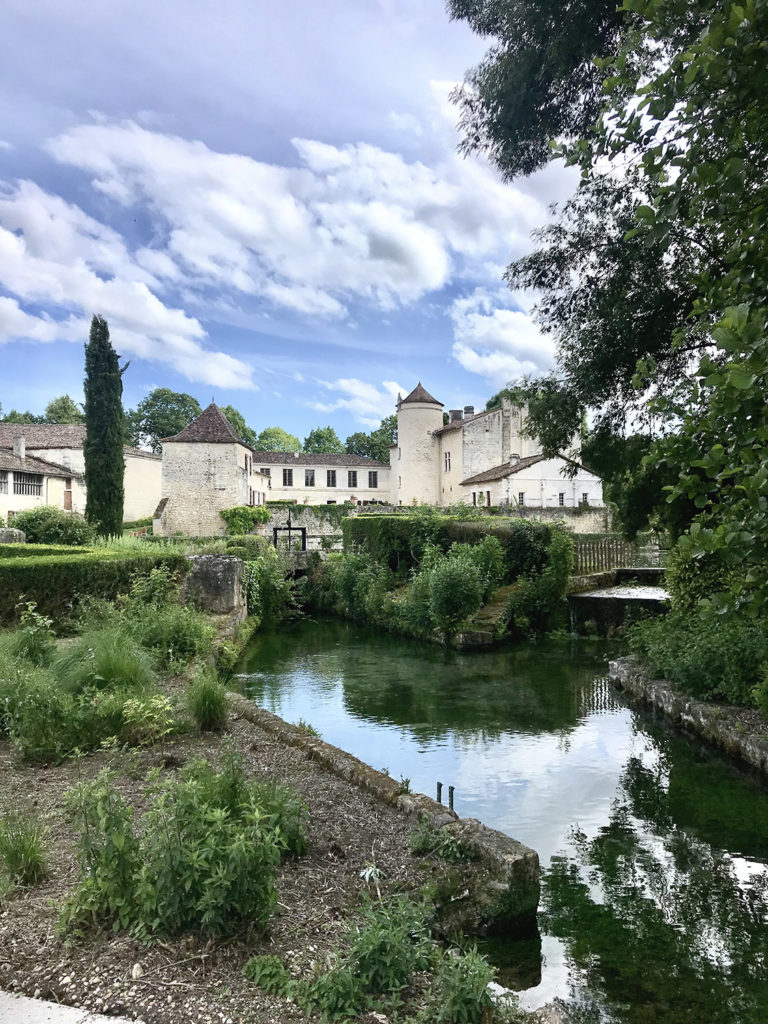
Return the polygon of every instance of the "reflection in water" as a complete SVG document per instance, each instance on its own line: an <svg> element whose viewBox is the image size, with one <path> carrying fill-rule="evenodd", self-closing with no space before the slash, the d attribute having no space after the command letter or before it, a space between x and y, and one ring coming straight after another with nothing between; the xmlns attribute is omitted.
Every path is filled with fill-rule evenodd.
<svg viewBox="0 0 768 1024"><path fill-rule="evenodd" d="M723 760L627 708L601 676L605 647L536 646L514 651L462 654L390 636L371 634L347 623L305 623L256 640L243 666L252 697L290 721L305 718L329 740L376 766L411 779L413 789L433 793L436 780L457 785L457 810L506 831L537 849L546 868L540 919L544 956L542 968L539 938L487 947L510 985L523 991L525 1005L535 1006L555 996L570 997L583 1019L630 1022L761 1024L768 1019L768 918L768 796L764 787Z"/></svg>

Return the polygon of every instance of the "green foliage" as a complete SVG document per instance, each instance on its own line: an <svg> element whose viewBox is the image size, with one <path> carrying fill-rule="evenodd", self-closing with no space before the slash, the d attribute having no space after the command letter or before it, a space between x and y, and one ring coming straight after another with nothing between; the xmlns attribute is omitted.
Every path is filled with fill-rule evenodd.
<svg viewBox="0 0 768 1024"><path fill-rule="evenodd" d="M700 550L694 538L687 534L682 536L668 554L665 575L665 585L670 594L675 608L684 611L694 610L700 602L727 591L734 573L734 567L727 562L720 551L707 552Z"/></svg>
<svg viewBox="0 0 768 1024"><path fill-rule="evenodd" d="M653 670L659 671L671 682L693 697L705 700L724 700L732 703L749 705L753 703L755 686L761 683L768 660L768 634L763 621L746 618L738 619L716 615L711 608L704 607L696 610L672 611L667 616L641 622L632 628L630 646L646 660Z"/></svg>
<svg viewBox="0 0 768 1024"><path fill-rule="evenodd" d="M321 738L321 733L313 726L302 718L300 718L295 724L297 728L309 735L317 738Z"/></svg>
<svg viewBox="0 0 768 1024"><path fill-rule="evenodd" d="M264 504L260 506L238 506L224 510L220 510L219 514L226 523L228 534L237 535L244 535L250 533L254 526L265 523L269 520L270 512Z"/></svg>
<svg viewBox="0 0 768 1024"><path fill-rule="evenodd" d="M395 413L382 419L380 426L369 434L358 432L347 437L345 444L345 449L347 453L374 459L389 464L389 450L391 446L397 443L397 417Z"/></svg>
<svg viewBox="0 0 768 1024"><path fill-rule="evenodd" d="M456 629L458 625L481 606L483 595L482 583L479 569L467 554L456 557L447 556L436 563L429 573L429 598L431 614L436 627L446 636L450 636Z"/></svg>
<svg viewBox="0 0 768 1024"><path fill-rule="evenodd" d="M42 506L21 511L14 518L14 527L23 531L29 544L73 546L84 546L92 543L96 534L94 527L77 513L68 511L52 506ZM26 553L19 550L19 555Z"/></svg>
<svg viewBox="0 0 768 1024"><path fill-rule="evenodd" d="M287 566L283 558L269 545L257 559L246 561L242 579L247 601L248 614L256 616L262 621L278 622L296 612L296 593L294 581L289 577Z"/></svg>
<svg viewBox="0 0 768 1024"><path fill-rule="evenodd" d="M165 562L150 568L148 572L139 571L132 577L128 601L126 603L126 608L146 607L159 608L180 601L180 574L177 567L173 567Z"/></svg>
<svg viewBox="0 0 768 1024"><path fill-rule="evenodd" d="M11 881L23 885L33 885L40 881L47 873L45 850L45 834L39 820L21 811L10 811L0 817L0 859Z"/></svg>
<svg viewBox="0 0 768 1024"><path fill-rule="evenodd" d="M274 550L268 539L265 537L253 534L245 534L243 535L235 535L227 538L226 542L226 551L242 550L246 553L242 556L246 560L253 560L262 557L271 557Z"/></svg>
<svg viewBox="0 0 768 1024"><path fill-rule="evenodd" d="M262 955L248 959L242 971L248 980L257 985L268 994L289 997L296 994L297 986L286 969L278 956L268 955Z"/></svg>
<svg viewBox="0 0 768 1024"><path fill-rule="evenodd" d="M434 1019L437 1024L481 1024L491 1013L494 1006L487 986L495 979L495 970L483 956L473 948L464 953L456 956L452 950L442 954L437 972L438 1006Z"/></svg>
<svg viewBox="0 0 768 1024"><path fill-rule="evenodd" d="M259 452L301 452L301 443L298 437L287 432L282 427L268 427L263 429L256 439L253 447Z"/></svg>
<svg viewBox="0 0 768 1024"><path fill-rule="evenodd" d="M186 694L186 701L188 709L199 729L205 731L222 731L226 725L229 700L225 688L211 672L201 669L189 684Z"/></svg>
<svg viewBox="0 0 768 1024"><path fill-rule="evenodd" d="M513 636L519 637L546 632L555 626L565 613L565 596L568 580L573 567L573 538L568 532L560 528L553 528L547 551L547 562L541 571L521 578L516 582L507 607L509 629Z"/></svg>
<svg viewBox="0 0 768 1024"><path fill-rule="evenodd" d="M161 453L161 439L175 435L195 419L201 415L201 407L195 398L185 393L177 393L167 388L156 388L133 410L128 413L126 427L128 443L136 447L149 446L154 453Z"/></svg>
<svg viewBox="0 0 768 1024"><path fill-rule="evenodd" d="M21 624L19 628L0 638L0 648L6 651L12 658L21 659L37 667L49 665L55 653L55 642L50 619L37 613L34 602L28 602L21 614Z"/></svg>
<svg viewBox="0 0 768 1024"><path fill-rule="evenodd" d="M409 837L409 848L411 853L417 856L439 856L442 860L454 863L470 861L476 858L476 852L460 841L448 829L437 829L432 826L427 816L423 816L411 831Z"/></svg>
<svg viewBox="0 0 768 1024"><path fill-rule="evenodd" d="M304 985L300 988L298 996L300 1003L307 1013L315 1011L320 1013L324 1021L347 1021L357 1016L365 1004L365 996L357 979L343 963L328 971L320 974L311 982Z"/></svg>
<svg viewBox="0 0 768 1024"><path fill-rule="evenodd" d="M122 722L119 739L130 746L156 745L174 730L175 716L170 700L161 694L136 697L130 697L122 703Z"/></svg>
<svg viewBox="0 0 768 1024"><path fill-rule="evenodd" d="M313 428L304 440L303 451L314 454L343 454L345 449L334 428L330 426Z"/></svg>
<svg viewBox="0 0 768 1024"><path fill-rule="evenodd" d="M226 935L247 924L264 928L276 904L275 873L285 843L242 774L242 764L231 756L221 772L215 772L204 760L189 763L177 777L156 783L151 805L143 817L140 838L133 832L131 811L114 788L114 776L104 772L94 781L77 787L70 796L70 806L78 826L81 879L69 899L60 920L61 931L111 925L114 930L129 930L146 940L192 931L210 937Z"/></svg>
<svg viewBox="0 0 768 1024"><path fill-rule="evenodd" d="M132 692L151 689L156 681L150 655L120 628L108 627L86 633L74 640L57 658L52 666L53 672L60 686L66 693L77 694L87 690L122 690Z"/></svg>
<svg viewBox="0 0 768 1024"><path fill-rule="evenodd" d="M84 415L81 409L67 393L51 400L47 405L45 411L45 421L49 423L80 423L84 422Z"/></svg>
<svg viewBox="0 0 768 1024"><path fill-rule="evenodd" d="M212 651L215 637L215 628L209 621L207 616L187 606L171 604L164 607L145 606L132 608L123 623L124 633L153 654L158 668L178 672L192 660L207 655Z"/></svg>
<svg viewBox="0 0 768 1024"><path fill-rule="evenodd" d="M129 550L103 548L95 551L57 556L49 555L32 557L27 556L0 558L0 621L13 621L18 615L19 601L34 601L40 613L56 619L69 614L82 595L114 601L119 594L127 591L137 571L148 571L155 565L166 564L182 572L188 571L189 566L182 551L156 550L142 543L140 548Z"/></svg>
<svg viewBox="0 0 768 1024"><path fill-rule="evenodd" d="M240 412L231 405L221 406L221 411L232 427L240 439L244 441L247 446L255 447L257 438L255 431L247 425L244 418Z"/></svg>
<svg viewBox="0 0 768 1024"><path fill-rule="evenodd" d="M92 553L92 549L87 547L74 547L66 545L52 544L40 544L26 543L24 544L0 544L0 559L9 558L23 558L41 557L55 555L68 556Z"/></svg>
<svg viewBox="0 0 768 1024"><path fill-rule="evenodd" d="M107 321L94 314L85 354L84 406L86 433L83 449L85 462L85 482L87 494L85 517L102 537L120 536L122 532L124 493L124 415L121 402L122 390L122 372L117 355L110 342Z"/></svg>
<svg viewBox="0 0 768 1024"><path fill-rule="evenodd" d="M357 934L351 938L347 959L350 969L364 991L371 994L394 994L405 988L411 973L428 969L434 949L429 935L426 906L404 894L384 902L366 902L361 913L362 922Z"/></svg>

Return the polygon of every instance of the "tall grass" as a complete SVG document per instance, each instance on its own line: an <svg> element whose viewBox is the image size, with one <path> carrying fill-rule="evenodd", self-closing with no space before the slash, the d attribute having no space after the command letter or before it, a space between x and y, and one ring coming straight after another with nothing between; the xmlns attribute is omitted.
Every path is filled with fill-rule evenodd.
<svg viewBox="0 0 768 1024"><path fill-rule="evenodd" d="M0 858L11 881L24 885L34 884L41 880L47 872L45 855L44 830L36 819L20 811L11 811L0 818Z"/></svg>
<svg viewBox="0 0 768 1024"><path fill-rule="evenodd" d="M109 627L88 632L76 639L53 663L52 669L61 687L68 693L76 694L90 688L100 690L104 689L137 691L154 687L155 679L151 656L138 643L119 628Z"/></svg>
<svg viewBox="0 0 768 1024"><path fill-rule="evenodd" d="M203 731L222 731L226 724L229 701L225 688L210 671L200 669L189 685L186 694L187 706L198 728Z"/></svg>

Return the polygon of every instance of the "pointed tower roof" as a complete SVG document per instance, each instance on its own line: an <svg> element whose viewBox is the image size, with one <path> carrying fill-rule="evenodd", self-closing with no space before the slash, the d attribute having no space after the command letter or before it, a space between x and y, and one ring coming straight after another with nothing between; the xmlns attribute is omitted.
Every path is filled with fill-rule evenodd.
<svg viewBox="0 0 768 1024"><path fill-rule="evenodd" d="M229 422L216 404L212 402L198 417L177 434L163 439L163 443L174 442L229 443L243 443Z"/></svg>
<svg viewBox="0 0 768 1024"><path fill-rule="evenodd" d="M416 388L402 400L400 404L411 403L425 403L437 405L442 408L443 404L430 395L424 388L419 380Z"/></svg>

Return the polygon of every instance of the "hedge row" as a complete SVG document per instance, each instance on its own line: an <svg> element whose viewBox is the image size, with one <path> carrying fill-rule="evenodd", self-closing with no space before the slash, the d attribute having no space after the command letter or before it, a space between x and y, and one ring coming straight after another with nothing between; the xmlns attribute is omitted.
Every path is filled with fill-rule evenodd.
<svg viewBox="0 0 768 1024"><path fill-rule="evenodd" d="M162 563L185 573L190 565L183 554L171 551L134 553L99 551L74 554L70 547L65 555L27 556L0 559L0 622L8 623L18 619L20 602L35 601L39 612L56 619L69 614L80 598L87 595L112 600L120 593L128 590L132 576L137 572L147 572L154 566Z"/></svg>
<svg viewBox="0 0 768 1024"><path fill-rule="evenodd" d="M343 519L342 526L345 552L364 554L376 562L401 575L419 566L426 545L431 542L446 551L454 541L478 545L486 536L494 536L500 541L504 554L504 576L508 580L542 569L547 560L547 548L553 532L549 524L514 518L503 519L461 520L451 516L405 515L401 513L350 517Z"/></svg>
<svg viewBox="0 0 768 1024"><path fill-rule="evenodd" d="M91 553L93 549L86 547L76 547L64 545L27 544L11 543L13 544L0 544L0 559L26 557L57 556L83 554Z"/></svg>

